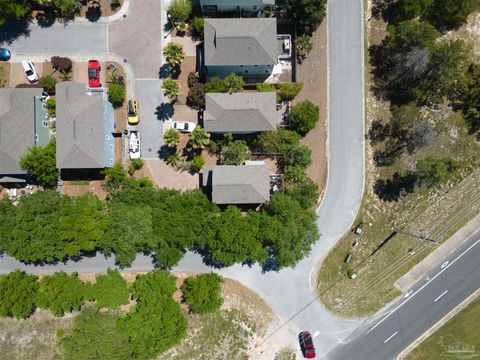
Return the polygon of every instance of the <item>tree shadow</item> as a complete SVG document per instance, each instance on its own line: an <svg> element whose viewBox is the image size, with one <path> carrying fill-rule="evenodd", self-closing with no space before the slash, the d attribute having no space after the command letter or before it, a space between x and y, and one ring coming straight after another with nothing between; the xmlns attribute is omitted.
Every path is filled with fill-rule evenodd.
<svg viewBox="0 0 480 360"><path fill-rule="evenodd" d="M0 26L0 44L6 43L6 44L10 45L13 41L22 36L28 37L30 35L30 31L29 27L31 19L30 17L22 19L13 21L7 21L4 25Z"/></svg>
<svg viewBox="0 0 480 360"><path fill-rule="evenodd" d="M165 121L173 117L174 113L174 109L173 104L169 103L162 103L161 105L157 106L155 113L157 117L158 120Z"/></svg>
<svg viewBox="0 0 480 360"><path fill-rule="evenodd" d="M100 18L102 14L101 8L98 6L94 7L89 7L87 10L85 17L91 22L97 22Z"/></svg>
<svg viewBox="0 0 480 360"><path fill-rule="evenodd" d="M386 202L397 201L403 196L414 191L415 184L418 177L412 172L406 173L408 174L402 176L397 172L395 172L391 179L381 179L377 180L374 186L374 191L377 196L382 200Z"/></svg>
<svg viewBox="0 0 480 360"><path fill-rule="evenodd" d="M50 27L54 24L56 20L56 16L54 10L52 9L46 9L42 12L40 12L35 16L38 25L43 28Z"/></svg>
<svg viewBox="0 0 480 360"><path fill-rule="evenodd" d="M167 63L166 63L162 65L159 70L159 78L162 79L169 78L171 75L172 67Z"/></svg>

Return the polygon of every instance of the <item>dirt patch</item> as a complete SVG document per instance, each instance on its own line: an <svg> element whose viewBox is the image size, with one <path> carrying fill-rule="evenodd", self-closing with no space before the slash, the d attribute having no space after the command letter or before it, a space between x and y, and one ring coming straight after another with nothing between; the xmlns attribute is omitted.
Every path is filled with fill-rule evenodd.
<svg viewBox="0 0 480 360"><path fill-rule="evenodd" d="M96 195L99 199L105 200L107 195L103 187L103 180L94 180L90 181L86 181L64 181L64 191L66 195L73 196L79 196L84 194L90 192Z"/></svg>
<svg viewBox="0 0 480 360"><path fill-rule="evenodd" d="M177 81L179 85L180 90L177 99L176 104L185 105L189 89L187 84L188 76L189 72L195 72L196 68L196 56L186 56L184 60L181 65L181 71Z"/></svg>
<svg viewBox="0 0 480 360"><path fill-rule="evenodd" d="M319 187L320 192L322 193L326 183L327 175L327 163L326 150L327 128L328 100L328 79L327 56L327 24L325 20L314 33L312 37L313 43L313 48L304 62L297 66L297 81L303 82L303 88L299 95L296 97L294 103L308 99L320 106L320 118L315 128L308 133L302 140L302 143L309 146L312 151L312 164L307 170L308 175Z"/></svg>
<svg viewBox="0 0 480 360"><path fill-rule="evenodd" d="M0 88L5 87L10 87L10 68L11 66L9 62L4 62L0 63Z"/></svg>
<svg viewBox="0 0 480 360"><path fill-rule="evenodd" d="M171 166L167 165L162 159L147 159L144 166L146 167L150 177L153 181L155 185L161 188L168 188L180 190L186 190L198 188L199 184L199 179L198 174L191 174L187 171L180 172Z"/></svg>

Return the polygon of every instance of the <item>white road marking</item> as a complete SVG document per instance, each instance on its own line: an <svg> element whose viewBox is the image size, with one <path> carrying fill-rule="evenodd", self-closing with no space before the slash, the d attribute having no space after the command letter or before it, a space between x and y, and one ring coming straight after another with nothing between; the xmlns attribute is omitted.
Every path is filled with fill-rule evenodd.
<svg viewBox="0 0 480 360"><path fill-rule="evenodd" d="M448 261L445 261L441 266L442 269L446 267L449 263Z"/></svg>
<svg viewBox="0 0 480 360"><path fill-rule="evenodd" d="M446 290L436 298L435 297L434 302L438 301L438 300L444 296L448 291L449 290Z"/></svg>
<svg viewBox="0 0 480 360"><path fill-rule="evenodd" d="M389 341L395 336L398 334L398 331L397 331L394 333L384 341L384 345L385 344Z"/></svg>
<svg viewBox="0 0 480 360"><path fill-rule="evenodd" d="M313 334L312 339L313 339L317 337L320 333L321 332L317 331Z"/></svg>
<svg viewBox="0 0 480 360"><path fill-rule="evenodd" d="M367 332L367 334L374 330L377 327L381 324L391 315L406 304L409 301L418 293L425 288L428 284L434 280L450 267L452 265L462 257L480 242L480 239L471 245L456 258L438 273L430 279L423 285L417 290L413 293L413 295L409 297L399 305L395 308L381 320Z"/></svg>
<svg viewBox="0 0 480 360"><path fill-rule="evenodd" d="M413 290L408 291L405 295L404 298L408 298L413 292Z"/></svg>

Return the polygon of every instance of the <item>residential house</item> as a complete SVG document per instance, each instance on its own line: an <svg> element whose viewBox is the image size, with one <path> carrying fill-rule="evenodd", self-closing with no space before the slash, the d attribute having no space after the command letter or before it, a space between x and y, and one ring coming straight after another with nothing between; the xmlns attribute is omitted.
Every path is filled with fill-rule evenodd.
<svg viewBox="0 0 480 360"><path fill-rule="evenodd" d="M99 170L114 165L114 139L112 134L114 130L114 110L112 104L107 100L106 93L102 91L92 92L86 88L85 84L72 82L61 82L56 85L56 141L57 147L56 162L58 170Z"/></svg>
<svg viewBox="0 0 480 360"><path fill-rule="evenodd" d="M216 166L207 171L202 174L202 180L204 189L211 194L211 201L216 204L221 205L235 204L236 205L255 205L262 204L269 201L270 197L270 182L269 171L267 165L263 163L256 165L228 165Z"/></svg>
<svg viewBox="0 0 480 360"><path fill-rule="evenodd" d="M203 116L203 124L207 132L214 133L221 133L244 134L276 130L281 118L276 109L276 92L243 92L241 93L207 93L205 100L206 107Z"/></svg>
<svg viewBox="0 0 480 360"><path fill-rule="evenodd" d="M246 82L261 82L269 77L278 61L277 23L275 18L230 18L226 19L206 18L204 24L204 56L203 63L208 77L224 77L231 73L243 76Z"/></svg>
<svg viewBox="0 0 480 360"><path fill-rule="evenodd" d="M199 3L203 12L209 14L207 13L226 12L238 12L242 14L249 13L249 12L256 13L263 10L267 8L273 8L275 5L275 0L199 0Z"/></svg>
<svg viewBox="0 0 480 360"><path fill-rule="evenodd" d="M26 173L20 166L19 161L23 155L25 155L30 147L47 145L50 139L47 108L42 96L42 88L2 88L0 91L0 183L5 183L26 182Z"/></svg>

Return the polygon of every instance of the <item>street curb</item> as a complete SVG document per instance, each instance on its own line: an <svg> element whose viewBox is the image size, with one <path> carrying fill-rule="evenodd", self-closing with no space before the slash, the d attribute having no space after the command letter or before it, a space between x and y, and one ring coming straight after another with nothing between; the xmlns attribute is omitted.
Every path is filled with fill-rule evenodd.
<svg viewBox="0 0 480 360"><path fill-rule="evenodd" d="M429 337L447 322L451 319L472 302L478 297L480 296L480 288L473 293L465 299L452 310L430 328L418 338L404 349L397 357L396 360L401 360L425 340Z"/></svg>
<svg viewBox="0 0 480 360"><path fill-rule="evenodd" d="M97 23L108 24L120 20L127 15L128 10L129 11L131 3L131 0L124 0L124 2L118 12L117 11L114 15L101 17L96 21L91 21L84 17L76 16L72 23L93 23L91 24Z"/></svg>
<svg viewBox="0 0 480 360"><path fill-rule="evenodd" d="M421 280L428 273L434 268L441 264L450 255L466 242L478 229L480 226L480 214L471 220L460 229L436 249L394 283L395 287L404 292Z"/></svg>

